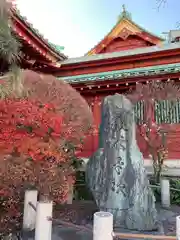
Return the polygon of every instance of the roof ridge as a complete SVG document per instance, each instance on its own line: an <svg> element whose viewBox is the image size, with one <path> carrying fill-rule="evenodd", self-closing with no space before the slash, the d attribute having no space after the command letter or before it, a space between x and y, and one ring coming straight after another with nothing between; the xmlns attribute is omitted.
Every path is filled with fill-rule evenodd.
<svg viewBox="0 0 180 240"><path fill-rule="evenodd" d="M156 34L155 34L150 31L146 30L147 29L143 27L138 24L131 19L127 19L130 21L139 28L143 30L153 36L160 39L160 40L164 41L165 39L161 37Z"/></svg>
<svg viewBox="0 0 180 240"><path fill-rule="evenodd" d="M134 25L143 30L151 35L156 37L162 40L166 40L161 37L155 34L150 31L146 30L147 29L143 27L138 24L132 20L132 18L131 13L126 10L125 4L122 5L123 10L119 17L119 18L115 26L118 26L116 25L120 23L119 22L124 18L125 19L127 19L133 23Z"/></svg>
<svg viewBox="0 0 180 240"><path fill-rule="evenodd" d="M126 11L124 4L123 5L123 11L119 17L117 22L116 23L106 35L93 47L84 55L86 56L97 46L109 35L112 33L115 28L119 25L121 21L126 20L127 20L137 27L138 28L151 35L155 37L155 38L159 38L160 40L164 41L165 39L153 33L152 33L144 28L145 27L141 27L140 25L133 21L130 13Z"/></svg>

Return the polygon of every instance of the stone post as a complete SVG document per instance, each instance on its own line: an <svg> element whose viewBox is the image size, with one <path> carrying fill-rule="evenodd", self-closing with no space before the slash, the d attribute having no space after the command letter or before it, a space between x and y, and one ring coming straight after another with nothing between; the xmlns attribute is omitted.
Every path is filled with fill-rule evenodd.
<svg viewBox="0 0 180 240"><path fill-rule="evenodd" d="M180 216L177 216L176 219L176 239L179 240L180 240Z"/></svg>
<svg viewBox="0 0 180 240"><path fill-rule="evenodd" d="M51 202L38 202L37 207L36 225L35 232L35 240L51 240L52 230L52 221L48 219L51 218L52 218L52 209L53 203Z"/></svg>
<svg viewBox="0 0 180 240"><path fill-rule="evenodd" d="M28 190L25 192L24 205L23 222L23 230L33 230L35 228L36 216L36 211L28 204L30 203L36 207L37 203L38 190Z"/></svg>
<svg viewBox="0 0 180 240"><path fill-rule="evenodd" d="M162 178L161 181L161 201L162 207L167 208L171 207L170 206L170 187L169 180L167 179Z"/></svg>
<svg viewBox="0 0 180 240"><path fill-rule="evenodd" d="M107 212L98 212L94 213L93 233L93 240L113 240L113 215L111 213Z"/></svg>

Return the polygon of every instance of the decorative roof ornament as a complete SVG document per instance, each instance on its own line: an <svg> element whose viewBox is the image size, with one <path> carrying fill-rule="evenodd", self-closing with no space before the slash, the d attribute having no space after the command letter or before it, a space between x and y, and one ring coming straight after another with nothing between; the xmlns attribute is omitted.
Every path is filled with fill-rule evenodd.
<svg viewBox="0 0 180 240"><path fill-rule="evenodd" d="M126 7L124 3L122 6L122 12L118 17L118 21L119 21L123 18L127 18L131 20L132 20L132 18L131 13L126 10Z"/></svg>
<svg viewBox="0 0 180 240"><path fill-rule="evenodd" d="M124 40L126 40L129 35L136 35L136 36L141 38L145 43L149 42L151 46L156 46L154 45L160 46L164 40L164 39L149 32L145 29L140 26L135 22L132 20L131 13L127 11L124 4L122 6L122 11L120 15L118 17L117 21L115 25L107 35L97 44L84 56L86 56L95 55L93 54L109 53L113 50L105 47L111 44L114 46L113 43L114 39L116 39L120 38ZM125 48L130 50L132 47L130 43L128 43ZM136 42L134 46L133 44L133 49L139 48L139 46ZM118 51L124 50L123 49L123 47L119 46ZM115 46L116 50L117 52L117 48Z"/></svg>

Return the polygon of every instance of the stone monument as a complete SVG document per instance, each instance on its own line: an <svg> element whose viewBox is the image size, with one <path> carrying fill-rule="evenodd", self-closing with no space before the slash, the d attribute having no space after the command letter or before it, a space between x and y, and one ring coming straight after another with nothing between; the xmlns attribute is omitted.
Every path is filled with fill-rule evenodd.
<svg viewBox="0 0 180 240"><path fill-rule="evenodd" d="M128 229L137 230L143 230L148 231L157 229L157 212L155 206L155 199L152 191L149 186L149 182L146 173L143 162L143 157L138 147L136 140L136 128L134 119L133 106L129 100L125 96L118 94L106 97L102 106L102 117L100 129L100 135L99 148L95 154L90 159L87 165L86 174L86 179L88 186L92 193L95 201L100 210L111 212L114 216L114 222L115 226L120 226Z"/></svg>

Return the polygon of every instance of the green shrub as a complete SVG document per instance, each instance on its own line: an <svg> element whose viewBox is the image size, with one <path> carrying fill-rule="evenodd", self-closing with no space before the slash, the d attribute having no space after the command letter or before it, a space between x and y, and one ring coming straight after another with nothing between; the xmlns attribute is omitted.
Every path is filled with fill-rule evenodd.
<svg viewBox="0 0 180 240"><path fill-rule="evenodd" d="M85 172L76 171L76 182L74 190L74 195L76 200L93 200L92 194L90 192L87 186L86 187L85 176ZM179 205L180 203L180 192L172 190L170 190L171 196L170 194L171 200L171 204L174 204ZM171 178L170 181L170 188L180 189L180 178ZM161 191L159 187L155 188L156 187L152 187L153 192L156 199L156 202L161 202ZM150 185L156 186L160 186L158 185L157 185L153 177L152 177L148 180L150 181Z"/></svg>
<svg viewBox="0 0 180 240"><path fill-rule="evenodd" d="M75 200L93 200L92 194L91 193L86 184L85 179L85 172L83 172L77 171L76 174L76 181L74 189L74 192Z"/></svg>
<svg viewBox="0 0 180 240"><path fill-rule="evenodd" d="M179 189L179 192L174 190L170 189L170 194L171 204L174 204L179 205L180 203L180 178L173 178L169 179L170 181L170 188ZM155 199L156 197L156 202L161 202L161 192L160 188L156 188L152 187L152 189L154 193ZM149 179L151 185L155 186L156 185L158 186L153 178L154 177L150 178L150 181Z"/></svg>
<svg viewBox="0 0 180 240"><path fill-rule="evenodd" d="M174 190L171 190L171 196L170 194L171 198L171 202L172 204L176 204L179 205L180 203L180 179L178 178L174 179L176 178L172 179L170 179L170 187L172 188L179 189L179 192Z"/></svg>
<svg viewBox="0 0 180 240"><path fill-rule="evenodd" d="M161 192L160 188L156 187L158 188L152 187L152 190L156 199L156 202L160 202L161 200ZM150 185L157 186L158 186L158 185L154 179L153 177L149 179Z"/></svg>

